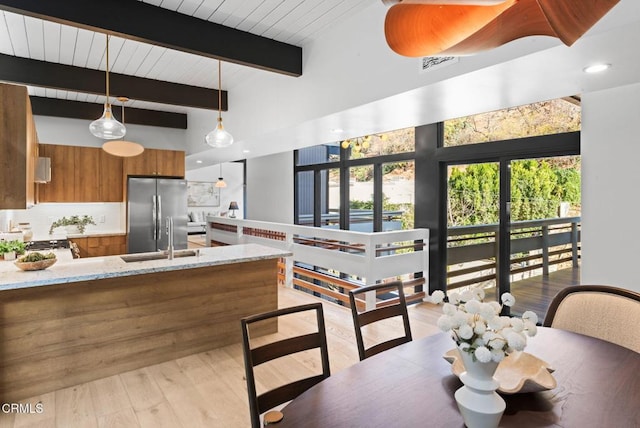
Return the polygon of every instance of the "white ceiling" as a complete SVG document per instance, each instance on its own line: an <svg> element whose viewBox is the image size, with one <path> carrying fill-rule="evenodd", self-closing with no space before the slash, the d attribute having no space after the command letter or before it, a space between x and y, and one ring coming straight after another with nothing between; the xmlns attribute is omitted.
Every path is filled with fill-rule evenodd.
<svg viewBox="0 0 640 428"><path fill-rule="evenodd" d="M299 46L317 37L337 22L348 17L376 0L324 0L320 1L286 0L147 0L146 3L279 41ZM104 34L0 10L0 53L20 57L86 68L106 70L105 39ZM140 77L217 89L217 60L113 36L110 40L110 71ZM256 76L269 72L225 62L222 69L222 85L224 90L232 91L237 86ZM79 93L29 86L30 95L104 104L105 96ZM127 106L185 113L188 108L131 100Z"/></svg>
<svg viewBox="0 0 640 428"><path fill-rule="evenodd" d="M258 156L352 136L416 125L500 107L608 88L640 81L640 62L637 58L637 47L640 43L640 0L621 0L619 4L571 48L567 49L555 39L534 37L518 40L488 53L461 59L460 63L433 74L435 78L426 77L422 85L404 88L401 81L389 80L387 95L350 105L296 124L288 124L275 132L244 139L234 150L191 153L187 160L187 169L198 168L197 159L204 160L204 165L251 156ZM359 22L349 43L361 43L364 52L371 36L381 37L382 27L364 25L356 18L380 6L380 0L157 0L147 3L302 47L304 51L304 76L317 74L308 47L326 39L335 28ZM105 50L103 34L0 11L0 53L101 70L105 69ZM110 67L113 72L210 88L217 86L217 65L215 60L113 36L110 49ZM222 88L234 94L253 82L268 82L272 73L236 64L223 63ZM100 103L104 103L104 97L31 87L29 92L34 95ZM127 106L202 115L202 110L132 100ZM584 65L604 59L614 65L609 73L589 77L581 72ZM345 128L350 135L331 135L330 129ZM242 154L240 147L250 150L250 155Z"/></svg>

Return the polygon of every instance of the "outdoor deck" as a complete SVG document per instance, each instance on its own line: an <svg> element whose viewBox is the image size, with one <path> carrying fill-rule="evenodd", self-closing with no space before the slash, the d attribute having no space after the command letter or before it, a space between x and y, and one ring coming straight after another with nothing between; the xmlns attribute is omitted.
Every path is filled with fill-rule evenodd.
<svg viewBox="0 0 640 428"><path fill-rule="evenodd" d="M520 315L526 310L534 311L538 316L541 323L553 298L560 290L568 286L580 284L580 267L576 268L569 268L550 273L547 277L542 276L538 276L511 283L511 293L516 298L516 303L512 309L512 314ZM486 294L488 298L492 298L495 294L495 289Z"/></svg>

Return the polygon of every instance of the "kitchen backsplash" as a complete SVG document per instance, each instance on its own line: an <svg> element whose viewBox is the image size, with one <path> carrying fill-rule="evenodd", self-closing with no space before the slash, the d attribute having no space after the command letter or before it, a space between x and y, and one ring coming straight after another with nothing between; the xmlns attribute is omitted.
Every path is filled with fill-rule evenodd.
<svg viewBox="0 0 640 428"><path fill-rule="evenodd" d="M97 225L87 225L85 233L98 233L125 232L126 226L126 204L122 203L43 203L26 210L0 210L0 232L8 232L10 223L14 225L23 222L30 222L34 235L34 239L46 239L49 235L49 228L54 221L64 216L69 217L73 215L91 215Z"/></svg>

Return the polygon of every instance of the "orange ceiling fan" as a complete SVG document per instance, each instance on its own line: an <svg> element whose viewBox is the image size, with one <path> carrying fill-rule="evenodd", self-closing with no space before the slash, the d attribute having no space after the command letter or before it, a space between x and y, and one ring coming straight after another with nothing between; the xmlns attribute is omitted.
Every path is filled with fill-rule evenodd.
<svg viewBox="0 0 640 428"><path fill-rule="evenodd" d="M437 55L466 55L494 48L519 38L535 35L545 35L559 38L564 44L570 46L617 4L620 0L381 0L388 5L392 5L387 13L385 21L385 37L390 48L400 55L413 57Z"/></svg>

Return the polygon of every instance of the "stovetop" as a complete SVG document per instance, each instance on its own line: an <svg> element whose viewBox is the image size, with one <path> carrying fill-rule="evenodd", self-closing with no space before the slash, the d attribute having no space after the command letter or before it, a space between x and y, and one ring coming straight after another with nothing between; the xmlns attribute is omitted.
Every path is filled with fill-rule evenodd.
<svg viewBox="0 0 640 428"><path fill-rule="evenodd" d="M66 249L70 248L69 241L66 239L58 239L56 240L51 240L31 241L27 243L26 249L30 251L42 250Z"/></svg>

